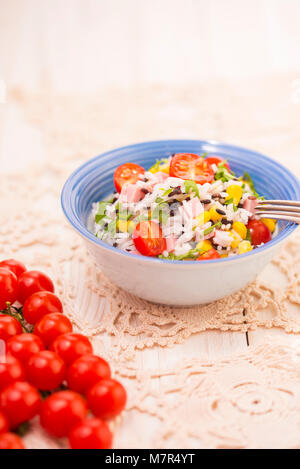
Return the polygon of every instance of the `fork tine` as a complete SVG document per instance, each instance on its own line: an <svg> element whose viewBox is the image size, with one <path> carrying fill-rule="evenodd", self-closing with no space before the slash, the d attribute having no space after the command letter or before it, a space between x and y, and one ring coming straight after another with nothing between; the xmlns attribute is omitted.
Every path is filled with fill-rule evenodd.
<svg viewBox="0 0 300 469"><path fill-rule="evenodd" d="M284 220L299 224L300 224L300 201L288 200L261 200L255 208L255 214L257 215L275 219L280 220Z"/></svg>
<svg viewBox="0 0 300 469"><path fill-rule="evenodd" d="M295 223L300 224L300 212L298 216L293 212L279 212L265 211L267 212L261 211L257 211L257 215L258 214L267 218L271 218L273 219L289 221Z"/></svg>
<svg viewBox="0 0 300 469"><path fill-rule="evenodd" d="M266 211L275 211L292 212L299 213L300 215L300 205L299 207L287 205L277 204L279 205L272 205L267 203L264 205L259 205L254 208L260 212L261 210Z"/></svg>
<svg viewBox="0 0 300 469"><path fill-rule="evenodd" d="M259 202L258 206L268 205L275 205L288 206L299 207L300 209L300 201L286 200L266 200L264 201L259 201Z"/></svg>

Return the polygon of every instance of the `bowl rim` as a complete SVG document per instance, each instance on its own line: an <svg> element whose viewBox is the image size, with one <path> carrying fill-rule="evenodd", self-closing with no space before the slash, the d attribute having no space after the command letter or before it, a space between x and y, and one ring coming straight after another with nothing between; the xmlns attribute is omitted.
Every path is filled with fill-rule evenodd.
<svg viewBox="0 0 300 469"><path fill-rule="evenodd" d="M127 151L131 149L145 146L153 144L159 144L184 143L188 144L195 143L203 145L214 145L230 151L230 150L250 153L271 163L286 173L291 178L294 183L294 188L300 200L300 183L297 177L288 169L283 165L275 160L263 154L247 148L214 140L182 139L159 139L161 140L145 141L111 149L92 158L85 162L72 172L65 182L61 192L61 204L64 215L73 227L82 237L87 239L91 242L115 254L125 256L129 259L155 263L159 264L176 265L183 267L194 265L195 267L201 265L235 262L251 256L255 256L275 246L293 233L297 229L298 225L290 222L285 226L281 232L264 245L258 248L244 254L217 259L201 261L202 262L163 259L134 254L125 251L116 247L114 247L96 237L72 212L70 214L71 205L68 206L69 197L73 189L73 181L79 173L83 171L87 166L91 165L98 160L113 153ZM290 200L297 200L296 198Z"/></svg>

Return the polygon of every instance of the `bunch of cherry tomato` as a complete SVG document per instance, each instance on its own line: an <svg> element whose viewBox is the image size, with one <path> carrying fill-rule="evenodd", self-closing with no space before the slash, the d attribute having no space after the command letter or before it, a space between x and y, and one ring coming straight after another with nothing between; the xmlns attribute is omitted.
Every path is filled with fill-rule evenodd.
<svg viewBox="0 0 300 469"><path fill-rule="evenodd" d="M112 434L106 420L113 418L121 413L126 405L127 396L123 385L112 378L109 364L102 358L93 354L93 347L88 338L80 334L74 333L71 322L63 313L63 308L60 300L54 293L54 284L48 276L38 271L27 271L23 264L12 259L0 262L0 340L4 341L6 346L6 357L0 357L0 449L24 449L24 444L18 434L33 417L39 416L41 425L50 435L58 438L67 437L71 449L104 449L112 447Z"/></svg>

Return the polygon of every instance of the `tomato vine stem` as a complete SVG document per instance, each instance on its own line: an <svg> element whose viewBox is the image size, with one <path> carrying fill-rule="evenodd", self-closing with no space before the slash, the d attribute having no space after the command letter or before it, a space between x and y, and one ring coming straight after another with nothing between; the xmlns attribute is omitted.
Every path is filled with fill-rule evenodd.
<svg viewBox="0 0 300 469"><path fill-rule="evenodd" d="M22 311L23 311L23 307L19 307L19 308L16 307L11 305L10 302L6 302L7 308L5 309L0 310L0 314L3 314L8 315L16 319L21 325L24 332L28 333L32 332L31 331L25 322Z"/></svg>

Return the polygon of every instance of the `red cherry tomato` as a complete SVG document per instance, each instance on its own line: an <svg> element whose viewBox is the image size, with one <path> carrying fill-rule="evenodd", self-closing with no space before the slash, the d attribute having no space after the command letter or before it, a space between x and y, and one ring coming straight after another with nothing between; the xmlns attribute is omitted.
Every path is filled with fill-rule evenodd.
<svg viewBox="0 0 300 469"><path fill-rule="evenodd" d="M170 165L170 176L180 178L186 180L192 180L199 184L209 183L214 180L214 172L209 163L203 158L198 155L194 154L184 153L180 153L173 156Z"/></svg>
<svg viewBox="0 0 300 469"><path fill-rule="evenodd" d="M25 381L26 378L25 373L25 369L23 365L20 361L13 357L8 355L5 363L0 363L0 391L11 384L17 381Z"/></svg>
<svg viewBox="0 0 300 469"><path fill-rule="evenodd" d="M61 385L65 378L66 374L66 366L63 360L55 353L50 351L44 350L32 356L31 357L26 365L26 371L27 379L31 384L35 386L40 390L48 391L53 390L57 388Z"/></svg>
<svg viewBox="0 0 300 469"><path fill-rule="evenodd" d="M47 432L56 437L63 437L67 436L72 428L86 418L87 414L87 407L84 399L77 393L70 391L61 391L51 395L42 403L40 415L40 421L42 426Z"/></svg>
<svg viewBox="0 0 300 469"><path fill-rule="evenodd" d="M256 246L261 244L262 243L266 243L268 242L273 238L269 229L262 221L253 219L255 220L249 220L247 227L250 231L251 237L251 243Z"/></svg>
<svg viewBox="0 0 300 469"><path fill-rule="evenodd" d="M79 357L93 353L93 349L91 344L88 338L80 334L68 333L60 336L56 338L50 346L50 349L55 352L64 360L67 365L69 365L79 358Z"/></svg>
<svg viewBox="0 0 300 469"><path fill-rule="evenodd" d="M13 317L8 315L0 315L0 340L6 341L12 337L18 334L22 334L22 327L19 321Z"/></svg>
<svg viewBox="0 0 300 469"><path fill-rule="evenodd" d="M69 442L71 449L110 449L112 446L112 434L106 422L102 421L101 419L95 418L90 418L92 419L87 419L75 426L71 431L69 437Z"/></svg>
<svg viewBox="0 0 300 469"><path fill-rule="evenodd" d="M33 334L25 333L13 337L7 341L7 353L21 361L22 363L26 364L30 357L35 354L45 349L44 345L40 338Z"/></svg>
<svg viewBox="0 0 300 469"><path fill-rule="evenodd" d="M0 434L1 434L5 433L9 431L9 423L7 418L0 410Z"/></svg>
<svg viewBox="0 0 300 469"><path fill-rule="evenodd" d="M139 165L134 163L125 163L117 168L114 174L114 183L117 191L120 193L124 184L135 184L139 179L140 175L145 173L145 169Z"/></svg>
<svg viewBox="0 0 300 469"><path fill-rule="evenodd" d="M228 163L223 159L219 157L215 156L212 156L205 158L205 161L211 165L215 164L217 167L220 163L224 163L224 165L229 172L231 172L231 169Z"/></svg>
<svg viewBox="0 0 300 469"><path fill-rule="evenodd" d="M109 379L111 376L110 366L106 361L99 357L94 355L88 355L81 357L74 362L73 362L68 371L67 377L67 381L68 387L72 390L83 394L90 388L95 384L102 379Z"/></svg>
<svg viewBox="0 0 300 469"><path fill-rule="evenodd" d="M72 332L73 328L71 323L69 319L64 315L60 313L52 313L46 315L39 320L35 326L34 330L34 334L40 337L47 348L58 336L68 333Z"/></svg>
<svg viewBox="0 0 300 469"><path fill-rule="evenodd" d="M63 307L61 302L59 298L54 294L50 292L46 291L39 291L28 297L24 304L23 309L23 314L26 321L30 324L36 324L41 318L47 314L54 313L63 313Z"/></svg>
<svg viewBox="0 0 300 469"><path fill-rule="evenodd" d="M54 293L54 286L52 280L45 274L41 272L37 271L26 271L19 277L18 282L18 299L20 303L24 304L25 300L30 296L35 293L41 291L46 291Z"/></svg>
<svg viewBox="0 0 300 469"><path fill-rule="evenodd" d="M14 259L8 259L1 262L0 263L0 268L6 268L8 269L15 274L17 278L23 273L27 270L24 264Z"/></svg>
<svg viewBox="0 0 300 469"><path fill-rule="evenodd" d="M25 449L25 447L20 437L17 435L13 433L4 433L0 435L0 450L5 449L11 449L16 450L21 449Z"/></svg>
<svg viewBox="0 0 300 469"><path fill-rule="evenodd" d="M18 293L18 281L16 275L12 272L6 268L0 268L0 309L6 309L7 305L5 304L9 301L12 305L16 301Z"/></svg>
<svg viewBox="0 0 300 469"><path fill-rule="evenodd" d="M12 428L15 428L21 424L30 420L37 415L40 409L41 397L37 389L28 383L18 381L3 389L0 395L0 407L7 417Z"/></svg>
<svg viewBox="0 0 300 469"><path fill-rule="evenodd" d="M133 241L137 250L145 256L157 256L163 252L166 248L166 240L163 236L160 226L156 222L152 221L141 221L136 227L133 234Z"/></svg>
<svg viewBox="0 0 300 469"><path fill-rule="evenodd" d="M115 380L110 379L108 380L101 380L90 389L87 395L88 406L96 417L107 419L113 418L122 412L125 407L127 399L127 395L125 390L122 384Z"/></svg>
<svg viewBox="0 0 300 469"><path fill-rule="evenodd" d="M219 253L214 249L213 248L211 249L200 256L197 260L199 261L206 260L219 259L220 257Z"/></svg>

